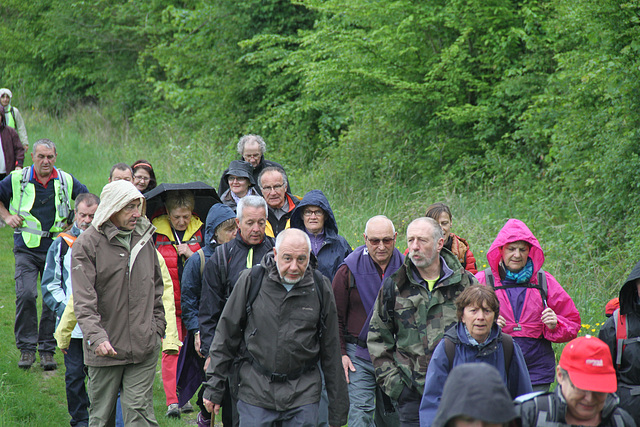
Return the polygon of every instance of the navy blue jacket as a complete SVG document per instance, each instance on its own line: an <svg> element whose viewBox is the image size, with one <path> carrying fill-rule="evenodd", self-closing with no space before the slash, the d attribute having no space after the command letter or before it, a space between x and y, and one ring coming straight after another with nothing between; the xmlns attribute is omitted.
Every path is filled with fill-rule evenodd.
<svg viewBox="0 0 640 427"><path fill-rule="evenodd" d="M345 257L351 253L352 249L346 239L338 234L338 229L333 212L325 195L319 190L310 190L298 204L291 214L290 223L291 228L296 228L305 231L303 216L305 206L319 206L325 213L324 232L325 236L325 240L316 257L318 264L317 269L332 281L339 267L343 262Z"/></svg>
<svg viewBox="0 0 640 427"><path fill-rule="evenodd" d="M184 264L181 285L181 298L182 320L187 330L193 333L199 329L198 315L202 285L201 258L198 253L194 253ZM205 229L204 244L202 248L205 262L210 258L218 244L215 240L214 232L217 227L225 221L231 218L235 218L235 214L232 209L221 203L212 206L206 218Z"/></svg>
<svg viewBox="0 0 640 427"><path fill-rule="evenodd" d="M470 344L464 323L459 322L445 333L445 337L451 339L455 345L455 353L452 367L466 363L485 362L497 368L513 399L519 396L533 392L526 364L521 350L515 341L513 354L509 370L508 381L505 369L505 362L502 341L502 330L494 323L488 339L488 344L481 349L476 345ZM434 420L441 398L444 385L449 373L449 360L445 351L445 343L443 338L437 346L429 363L426 376L424 390L419 412L421 426L430 426Z"/></svg>
<svg viewBox="0 0 640 427"><path fill-rule="evenodd" d="M259 264L264 255L272 251L275 243L274 239L266 236L258 245L249 246L242 238L239 230L235 239L217 247L205 265L201 292L201 296L198 317L200 327L201 347L201 354L208 354L220 316L228 298L240 275L247 267L247 257L250 249L253 249L253 258L252 266ZM221 259L226 259L226 265L221 265L218 259L218 253Z"/></svg>

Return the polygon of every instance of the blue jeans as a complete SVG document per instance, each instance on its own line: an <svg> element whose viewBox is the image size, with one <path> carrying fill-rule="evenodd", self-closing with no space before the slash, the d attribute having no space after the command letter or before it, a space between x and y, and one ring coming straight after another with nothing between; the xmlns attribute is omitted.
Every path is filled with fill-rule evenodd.
<svg viewBox="0 0 640 427"><path fill-rule="evenodd" d="M239 415L240 427L270 427L274 426L287 427L316 427L318 423L318 410L319 404L318 402L283 411L279 411L263 408L249 404L238 399L237 406Z"/></svg>
<svg viewBox="0 0 640 427"><path fill-rule="evenodd" d="M89 421L88 407L89 401L85 386L86 372L83 357L83 340L80 338L72 338L66 354L64 356L66 393L67 399L68 411L71 417L70 426L87 426Z"/></svg>
<svg viewBox="0 0 640 427"><path fill-rule="evenodd" d="M355 372L349 372L349 382L348 387L350 403L348 422L349 427L378 426L400 426L397 412L385 413L384 404L380 399L376 399L376 392L377 384L372 363L356 356L356 344L347 343L347 354L356 370Z"/></svg>

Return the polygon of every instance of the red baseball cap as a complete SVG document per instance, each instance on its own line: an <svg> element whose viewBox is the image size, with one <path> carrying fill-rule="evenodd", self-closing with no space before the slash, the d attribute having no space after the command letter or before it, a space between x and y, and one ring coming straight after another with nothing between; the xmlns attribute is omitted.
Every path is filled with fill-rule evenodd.
<svg viewBox="0 0 640 427"><path fill-rule="evenodd" d="M617 389L617 384L616 373L613 364L609 347L604 342L597 338L588 335L573 340L566 345L561 355L559 363L560 367L568 372L572 383L578 388L589 391L609 393L614 393Z"/></svg>

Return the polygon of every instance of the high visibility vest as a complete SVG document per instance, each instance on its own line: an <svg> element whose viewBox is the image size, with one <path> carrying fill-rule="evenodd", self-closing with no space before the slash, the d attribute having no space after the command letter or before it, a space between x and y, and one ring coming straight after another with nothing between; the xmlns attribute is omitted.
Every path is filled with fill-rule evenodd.
<svg viewBox="0 0 640 427"><path fill-rule="evenodd" d="M39 246L42 237L47 237L54 238L56 233L63 231L67 224L67 220L70 210L70 200L69 196L73 191L73 179L71 175L58 169L58 179L53 179L54 189L55 211L54 223L48 231L43 231L40 221L36 217L32 215L30 211L35 201L35 185L29 181L33 171L33 166L22 170L11 172L12 189L13 195L10 204L10 211L14 214L20 215L24 219L22 227L17 228L14 232L21 234L27 248L34 248Z"/></svg>
<svg viewBox="0 0 640 427"><path fill-rule="evenodd" d="M10 128L16 129L16 126L15 119L12 107L9 104L5 109L5 113L6 123Z"/></svg>

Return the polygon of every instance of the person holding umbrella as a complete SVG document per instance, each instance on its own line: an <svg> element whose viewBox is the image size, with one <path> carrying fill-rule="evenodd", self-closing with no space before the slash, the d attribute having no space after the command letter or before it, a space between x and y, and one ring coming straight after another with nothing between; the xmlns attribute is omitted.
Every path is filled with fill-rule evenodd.
<svg viewBox="0 0 640 427"><path fill-rule="evenodd" d="M181 301L180 282L185 262L192 255L201 248L202 238L202 222L193 212L195 205L195 196L190 190L168 192L165 201L166 213L156 217L151 221L157 229L155 235L156 247L163 257L169 270L173 283L179 339L183 341L186 334L186 330L182 322L181 313ZM162 354L162 376L168 409L165 416L172 417L180 417L176 384L178 354ZM185 405L182 410L186 412L190 409Z"/></svg>

